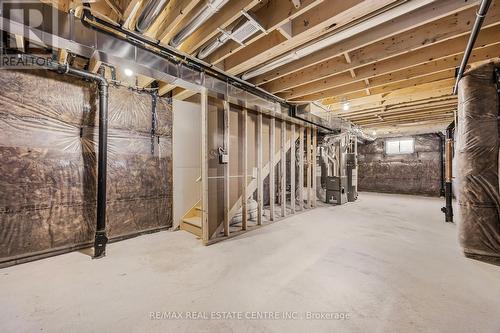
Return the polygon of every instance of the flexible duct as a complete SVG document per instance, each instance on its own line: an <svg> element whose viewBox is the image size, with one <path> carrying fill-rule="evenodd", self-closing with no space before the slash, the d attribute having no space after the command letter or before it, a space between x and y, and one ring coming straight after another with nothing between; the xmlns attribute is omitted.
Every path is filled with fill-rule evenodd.
<svg viewBox="0 0 500 333"><path fill-rule="evenodd" d="M142 33L146 32L148 29L156 19L161 12L169 2L169 0L149 0L145 6L137 22L136 26L136 30Z"/></svg>
<svg viewBox="0 0 500 333"><path fill-rule="evenodd" d="M476 68L470 71L459 81L458 90L458 98L459 102L458 113L457 137L456 141L457 181L456 191L458 204L459 239L466 255L476 257L481 256L500 257L500 203L498 169L499 164L498 159L499 152L498 109L499 98L493 78L494 64L489 63Z"/></svg>
<svg viewBox="0 0 500 333"><path fill-rule="evenodd" d="M216 13L217 13L219 9L223 7L229 0L209 0L195 15L173 38L169 44L174 47L178 47L182 42L196 30L205 22Z"/></svg>
<svg viewBox="0 0 500 333"><path fill-rule="evenodd" d="M358 34L394 19L402 15L420 8L431 3L435 2L435 0L414 0L412 1L408 1L398 6L380 14L365 20L348 28L298 49L293 51L266 64L246 72L242 76L242 80L247 80L256 76L260 75L291 62L302 58L329 46L342 41L354 35Z"/></svg>

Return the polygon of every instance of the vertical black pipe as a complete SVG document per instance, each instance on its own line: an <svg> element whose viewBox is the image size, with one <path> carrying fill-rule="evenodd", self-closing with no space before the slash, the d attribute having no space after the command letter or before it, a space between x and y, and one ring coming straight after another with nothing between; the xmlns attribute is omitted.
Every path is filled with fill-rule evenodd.
<svg viewBox="0 0 500 333"><path fill-rule="evenodd" d="M107 172L107 135L108 113L108 85L105 81L103 82L99 81L98 85L99 93L99 140L98 163L97 205L97 218L96 231L94 245L94 258L99 258L105 256L106 244L108 240L106 233L106 194Z"/></svg>
<svg viewBox="0 0 500 333"><path fill-rule="evenodd" d="M452 191L452 168L453 146L453 131L455 127L455 122L453 122L446 128L446 147L445 151L446 157L445 168L446 166L445 179L445 206L441 209L445 214L445 222L453 222Z"/></svg>
<svg viewBox="0 0 500 333"><path fill-rule="evenodd" d="M445 178L444 174L445 172L445 160L444 162L445 156L445 139L443 134L441 133L437 133L437 134L439 138L439 142L440 146L439 145L440 159L440 197L444 197L445 195Z"/></svg>
<svg viewBox="0 0 500 333"><path fill-rule="evenodd" d="M93 81L98 85L99 97L99 134L98 157L98 173L97 196L97 217L94 247L94 258L99 258L105 256L106 245L108 240L106 232L106 187L107 165L107 135L108 113L108 83L103 74L97 74L82 70L72 68L67 64L62 65L54 62L40 61L44 64L43 68L58 72L60 74L67 74ZM38 57L23 53L22 57L26 59L31 59L31 63L37 64Z"/></svg>

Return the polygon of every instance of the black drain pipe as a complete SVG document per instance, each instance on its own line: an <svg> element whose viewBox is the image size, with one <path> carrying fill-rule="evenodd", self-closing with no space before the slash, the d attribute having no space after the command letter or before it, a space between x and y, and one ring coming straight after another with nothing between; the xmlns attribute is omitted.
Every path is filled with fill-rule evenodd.
<svg viewBox="0 0 500 333"><path fill-rule="evenodd" d="M100 258L105 256L105 251L108 240L106 232L106 193L107 159L107 135L108 113L108 82L102 75L93 73L86 71L73 68L68 65L63 65L34 56L26 54L21 55L22 58L29 59L28 63L45 68L49 70L54 71L60 74L66 74L92 81L97 84L99 93L99 120L98 168L97 191L97 216L94 246L94 258Z"/></svg>
<svg viewBox="0 0 500 333"><path fill-rule="evenodd" d="M445 179L444 175L445 171L445 163L444 158L445 158L444 154L445 148L445 138L443 134L441 133L437 133L438 138L439 136L439 140L440 148L439 146L440 158L440 197L444 197L445 195Z"/></svg>
<svg viewBox="0 0 500 333"><path fill-rule="evenodd" d="M453 122L447 127L446 132L445 157L445 206L441 210L445 215L445 222L453 222L452 191L452 181L453 177L452 170L453 146L453 133L455 126L455 122Z"/></svg>

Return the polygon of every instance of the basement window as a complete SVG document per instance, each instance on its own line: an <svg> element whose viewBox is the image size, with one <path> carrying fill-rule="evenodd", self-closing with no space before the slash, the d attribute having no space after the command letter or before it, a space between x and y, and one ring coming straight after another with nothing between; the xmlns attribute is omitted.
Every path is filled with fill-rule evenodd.
<svg viewBox="0 0 500 333"><path fill-rule="evenodd" d="M385 142L385 150L386 154L390 155L397 154L410 154L414 153L415 147L414 138L405 138L403 139L387 139Z"/></svg>

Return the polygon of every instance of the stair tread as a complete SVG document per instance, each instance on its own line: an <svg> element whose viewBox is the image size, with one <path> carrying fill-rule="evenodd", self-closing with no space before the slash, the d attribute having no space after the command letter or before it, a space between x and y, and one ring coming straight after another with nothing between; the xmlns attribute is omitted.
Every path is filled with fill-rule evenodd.
<svg viewBox="0 0 500 333"><path fill-rule="evenodd" d="M200 205L195 207L196 210L200 210L201 211L202 210L202 206Z"/></svg>
<svg viewBox="0 0 500 333"><path fill-rule="evenodd" d="M201 217L197 216L193 216L195 217L184 218L183 221L183 222L188 223L194 226L200 227L201 229Z"/></svg>

